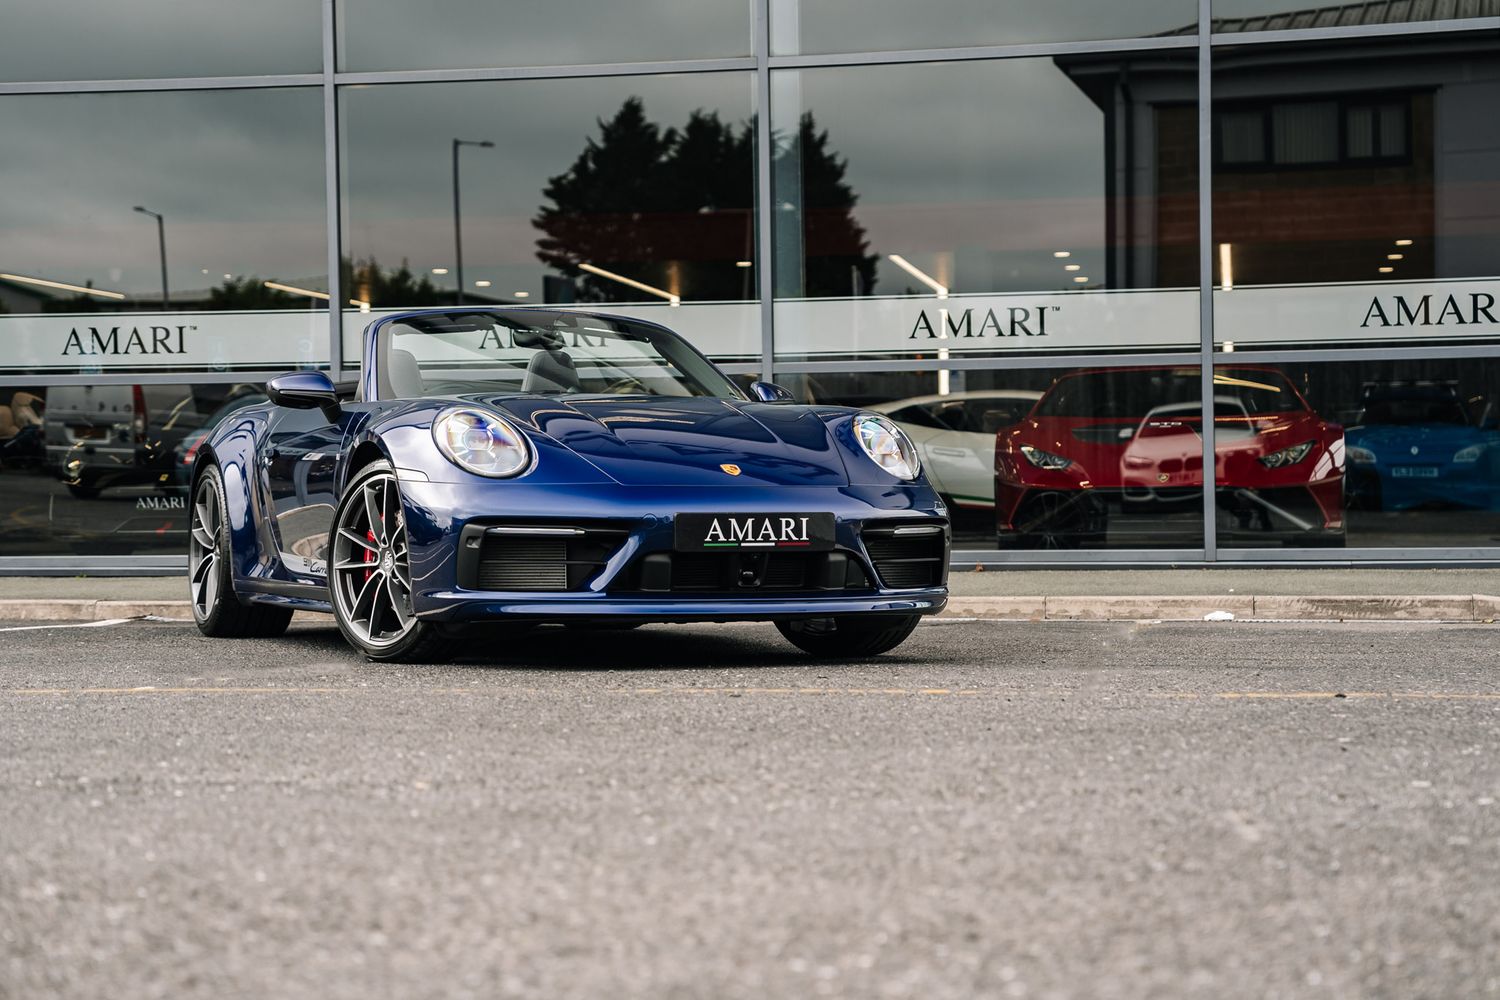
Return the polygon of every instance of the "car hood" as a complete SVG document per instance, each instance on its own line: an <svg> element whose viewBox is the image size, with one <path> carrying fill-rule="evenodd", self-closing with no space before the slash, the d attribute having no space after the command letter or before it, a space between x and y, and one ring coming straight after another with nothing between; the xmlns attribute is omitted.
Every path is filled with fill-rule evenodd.
<svg viewBox="0 0 1500 1000"><path fill-rule="evenodd" d="M1403 457L1410 459L1413 455L1447 459L1456 451L1485 440L1485 434L1477 428L1450 424L1403 424L1399 425L1368 425L1348 428L1346 432L1346 440L1348 444L1365 448L1381 455L1390 455L1393 459Z"/></svg>
<svg viewBox="0 0 1500 1000"><path fill-rule="evenodd" d="M610 396L563 396L485 397L473 399L504 413L560 443L624 485L723 485L734 480L747 484L847 486L847 469L823 419L812 407L787 404L770 404L702 397ZM739 470L735 476L725 466Z"/></svg>

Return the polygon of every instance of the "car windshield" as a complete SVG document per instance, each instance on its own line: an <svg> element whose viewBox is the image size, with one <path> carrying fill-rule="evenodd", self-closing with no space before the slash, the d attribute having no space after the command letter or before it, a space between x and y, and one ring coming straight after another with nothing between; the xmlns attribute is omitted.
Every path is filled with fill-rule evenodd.
<svg viewBox="0 0 1500 1000"><path fill-rule="evenodd" d="M743 398L731 381L681 339L657 326L623 319L543 310L457 310L408 317L385 327L380 340L379 368L382 392L394 398L493 392L555 395L602 394Z"/></svg>
<svg viewBox="0 0 1500 1000"><path fill-rule="evenodd" d="M1199 368L1186 368L1133 369L1087 372L1059 379L1038 405L1036 416L1138 420L1167 407L1189 419L1194 408L1202 407ZM1219 418L1299 411L1304 406L1284 376L1271 370L1222 368L1214 371L1215 410Z"/></svg>
<svg viewBox="0 0 1500 1000"><path fill-rule="evenodd" d="M1371 394L1366 397L1363 410L1357 422L1366 425L1443 425L1470 426L1470 420L1461 403L1451 395L1432 393L1392 392Z"/></svg>

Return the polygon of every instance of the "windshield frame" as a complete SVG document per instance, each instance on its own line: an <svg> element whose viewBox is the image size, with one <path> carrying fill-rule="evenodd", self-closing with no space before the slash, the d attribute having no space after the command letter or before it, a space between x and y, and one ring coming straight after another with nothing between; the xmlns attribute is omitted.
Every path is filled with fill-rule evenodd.
<svg viewBox="0 0 1500 1000"><path fill-rule="evenodd" d="M454 306L405 311L377 319L367 327L364 336L364 354L360 379L360 399L367 401L387 401L404 398L391 391L387 365L395 325L419 323L426 317L488 317L501 324L536 328L546 325L549 317L556 330L572 332L572 325L589 320L611 325L648 341L656 352L678 369L680 378L705 390L701 397L745 401L749 399L743 390L705 355L683 337L662 324L612 313L543 307L517 307L509 308ZM533 394L499 386L475 391L517 396ZM441 398L454 394L434 392L419 398ZM587 392L558 394L573 397L599 395ZM646 398L656 398L656 394L647 394Z"/></svg>

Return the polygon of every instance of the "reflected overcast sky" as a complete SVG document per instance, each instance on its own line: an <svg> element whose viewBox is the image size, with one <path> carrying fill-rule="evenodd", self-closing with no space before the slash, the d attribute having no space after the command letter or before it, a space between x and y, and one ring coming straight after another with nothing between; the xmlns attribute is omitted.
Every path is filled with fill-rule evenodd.
<svg viewBox="0 0 1500 1000"><path fill-rule="evenodd" d="M1161 34L1196 25L1197 0L926 0L922 4L903 0L771 0L772 52L778 54L872 51L1134 37Z"/></svg>
<svg viewBox="0 0 1500 1000"><path fill-rule="evenodd" d="M9 137L0 160L0 221L0 270L140 294L160 291L160 272L154 220L131 211L138 204L165 216L172 289L201 289L222 282L224 273L298 279L327 275L321 96L316 88L244 91L194 91L112 94L0 96L0 134Z"/></svg>
<svg viewBox="0 0 1500 1000"><path fill-rule="evenodd" d="M0 78L9 81L78 80L303 73L321 72L321 6L314 0L23 0L5 0L0 18Z"/></svg>
<svg viewBox="0 0 1500 1000"><path fill-rule="evenodd" d="M627 62L745 56L751 52L751 0L636 0L603 3L595 0L431 0L345 0L339 6L339 67L346 70L418 69Z"/></svg>

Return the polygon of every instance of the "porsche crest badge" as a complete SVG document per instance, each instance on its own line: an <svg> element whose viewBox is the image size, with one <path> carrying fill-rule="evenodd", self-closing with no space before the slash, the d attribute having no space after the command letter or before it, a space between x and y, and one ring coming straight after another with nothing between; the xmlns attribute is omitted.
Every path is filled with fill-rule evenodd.
<svg viewBox="0 0 1500 1000"><path fill-rule="evenodd" d="M739 476L742 470L739 466L735 464L726 463L720 465L721 470L731 476Z"/></svg>

